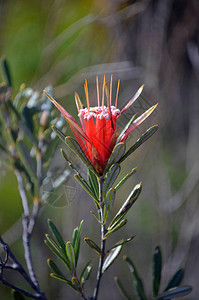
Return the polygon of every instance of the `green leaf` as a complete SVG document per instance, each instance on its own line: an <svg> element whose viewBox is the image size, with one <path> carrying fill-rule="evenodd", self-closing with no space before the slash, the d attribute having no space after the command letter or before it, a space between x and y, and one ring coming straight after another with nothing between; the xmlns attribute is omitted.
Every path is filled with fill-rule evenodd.
<svg viewBox="0 0 199 300"><path fill-rule="evenodd" d="M159 246L157 246L154 251L153 258L153 293L154 297L157 297L159 289L161 279L162 261L162 257L161 250Z"/></svg>
<svg viewBox="0 0 199 300"><path fill-rule="evenodd" d="M61 132L63 131L61 131L53 125L51 127L52 129L63 142L65 143L65 140L66 136Z"/></svg>
<svg viewBox="0 0 199 300"><path fill-rule="evenodd" d="M91 260L89 260L89 261L85 266L82 272L80 278L80 282L82 286L85 282L85 281L89 279L92 269L92 265L90 265Z"/></svg>
<svg viewBox="0 0 199 300"><path fill-rule="evenodd" d="M104 214L104 223L106 224L108 218L110 214L114 203L115 197L116 194L115 189L111 188L108 192L106 197L105 199Z"/></svg>
<svg viewBox="0 0 199 300"><path fill-rule="evenodd" d="M56 256L65 264L69 271L70 269L70 267L68 262L66 258L63 257L62 253L59 252L59 249L54 246L52 242L49 241L49 238L48 240L44 240L45 243Z"/></svg>
<svg viewBox="0 0 199 300"><path fill-rule="evenodd" d="M157 300L167 300L179 297L182 297L187 295L191 293L192 291L192 287L190 286L183 286L179 287L176 287L169 290L163 293L157 297Z"/></svg>
<svg viewBox="0 0 199 300"><path fill-rule="evenodd" d="M81 175L75 174L74 173L74 177L77 181L84 189L93 199L95 203L97 206L98 207L99 207L98 203L98 199L96 199L96 198L92 191L90 187L87 183L82 177Z"/></svg>
<svg viewBox="0 0 199 300"><path fill-rule="evenodd" d="M79 228L75 228L77 229L77 234L76 232L75 230L73 241L73 245L75 254L75 267L77 264L79 255L80 243L81 232L83 223L83 219L80 223L80 224Z"/></svg>
<svg viewBox="0 0 199 300"><path fill-rule="evenodd" d="M77 277L72 277L72 283L81 294L81 290L82 291L80 284L79 279L78 281Z"/></svg>
<svg viewBox="0 0 199 300"><path fill-rule="evenodd" d="M132 299L128 296L128 295L123 286L121 282L117 276L115 276L114 279L121 293L125 299L130 300Z"/></svg>
<svg viewBox="0 0 199 300"><path fill-rule="evenodd" d="M84 238L84 240L86 243L87 244L93 249L101 256L101 250L99 246L92 240L89 238Z"/></svg>
<svg viewBox="0 0 199 300"><path fill-rule="evenodd" d="M88 171L88 180L90 187L91 188L94 195L95 195L96 199L99 199L99 185L97 177L89 168Z"/></svg>
<svg viewBox="0 0 199 300"><path fill-rule="evenodd" d="M119 173L121 168L120 167L118 164L113 164L107 174L106 174L103 186L103 197L106 197L106 195L109 189L111 188L115 181Z"/></svg>
<svg viewBox="0 0 199 300"><path fill-rule="evenodd" d="M136 237L135 236L135 235L125 240L121 240L118 242L107 251L106 254L107 254L113 249L120 245L123 245L129 242Z"/></svg>
<svg viewBox="0 0 199 300"><path fill-rule="evenodd" d="M60 270L58 266L56 264L52 259L48 259L47 261L48 265L52 271L54 273L58 275L63 276L63 274Z"/></svg>
<svg viewBox="0 0 199 300"><path fill-rule="evenodd" d="M71 242L69 240L66 244L66 253L69 260L70 266L71 271L74 271L76 266L75 254L73 246Z"/></svg>
<svg viewBox="0 0 199 300"><path fill-rule="evenodd" d="M90 211L90 212L99 223L100 223L100 217L99 215L99 220L98 218L94 212L92 211Z"/></svg>
<svg viewBox="0 0 199 300"><path fill-rule="evenodd" d="M153 126L146 131L136 142L120 159L118 162L119 163L123 162L127 157L131 154L140 146L147 140L157 131L158 127L158 125L155 125Z"/></svg>
<svg viewBox="0 0 199 300"><path fill-rule="evenodd" d="M34 178L35 179L37 179L36 168L35 164L31 156L30 157L30 152L26 145L25 144L22 140L17 139L16 143L17 149L19 153L21 159L26 169L30 176Z"/></svg>
<svg viewBox="0 0 199 300"><path fill-rule="evenodd" d="M104 273L111 265L116 259L119 255L122 249L122 245L120 245L110 251L107 255L104 261L102 269L102 273Z"/></svg>
<svg viewBox="0 0 199 300"><path fill-rule="evenodd" d="M10 71L7 61L5 57L1 58L1 65L3 73L3 78L6 84L10 87L12 87L12 83Z"/></svg>
<svg viewBox="0 0 199 300"><path fill-rule="evenodd" d="M118 137L117 141L118 140L119 141L122 136L128 128L133 122L135 119L136 115L135 113L126 125Z"/></svg>
<svg viewBox="0 0 199 300"><path fill-rule="evenodd" d="M107 164L104 171L104 175L109 169L111 165L112 167L112 164L115 164L120 161L121 158L124 154L126 148L124 143L117 143L114 148L111 154Z"/></svg>
<svg viewBox="0 0 199 300"><path fill-rule="evenodd" d="M18 291L14 290L11 290L11 294L14 300L25 300L24 296Z"/></svg>
<svg viewBox="0 0 199 300"><path fill-rule="evenodd" d="M122 207L118 212L111 222L108 228L108 230L112 229L112 227L119 223L121 219L125 216L128 211L135 202L139 196L141 192L141 188L142 188L141 184L137 184L134 188L133 190L125 202Z"/></svg>
<svg viewBox="0 0 199 300"><path fill-rule="evenodd" d="M125 256L124 255L124 259L127 263L130 269L130 271L133 277L134 289L138 300L147 300L144 290L144 289L142 281L139 276L135 266L131 259L129 257Z"/></svg>
<svg viewBox="0 0 199 300"><path fill-rule="evenodd" d="M64 277L57 274L51 273L50 275L51 277L59 280L62 281L66 282L66 283L74 289L76 290L75 286L72 284L72 282Z"/></svg>
<svg viewBox="0 0 199 300"><path fill-rule="evenodd" d="M137 166L135 169L134 167L131 171L131 172L124 176L124 178L116 185L114 189L117 190L133 175L133 173L134 175L137 169Z"/></svg>
<svg viewBox="0 0 199 300"><path fill-rule="evenodd" d="M118 224L117 222L115 226L113 225L110 230L107 231L105 235L105 239L106 238L112 233L118 230L124 226L127 222L127 219L125 219L121 220Z"/></svg>
<svg viewBox="0 0 199 300"><path fill-rule="evenodd" d="M168 284L164 291L166 291L172 288L177 287L179 286L184 276L184 271L183 269L179 269L173 276L168 283Z"/></svg>
<svg viewBox="0 0 199 300"><path fill-rule="evenodd" d="M59 246L63 253L65 253L65 244L61 235L54 223L53 224L52 220L48 219L48 224L49 228L57 242Z"/></svg>
<svg viewBox="0 0 199 300"><path fill-rule="evenodd" d="M94 168L88 159L78 142L73 138L69 136L68 135L65 139L65 142L68 147L79 157L86 166L86 167L90 169L98 176L98 175Z"/></svg>

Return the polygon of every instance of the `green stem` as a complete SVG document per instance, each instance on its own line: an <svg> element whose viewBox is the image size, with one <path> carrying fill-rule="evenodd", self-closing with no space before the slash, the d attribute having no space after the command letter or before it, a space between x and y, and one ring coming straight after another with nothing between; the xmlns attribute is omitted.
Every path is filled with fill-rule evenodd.
<svg viewBox="0 0 199 300"><path fill-rule="evenodd" d="M99 202L100 206L99 210L101 221L101 255L99 259L99 263L97 277L96 285L93 296L92 300L96 300L98 296L99 289L102 276L103 275L102 270L105 254L105 247L106 239L104 239L104 238L106 231L106 230L104 222L104 211L103 194L102 195L103 187L104 177L99 177Z"/></svg>

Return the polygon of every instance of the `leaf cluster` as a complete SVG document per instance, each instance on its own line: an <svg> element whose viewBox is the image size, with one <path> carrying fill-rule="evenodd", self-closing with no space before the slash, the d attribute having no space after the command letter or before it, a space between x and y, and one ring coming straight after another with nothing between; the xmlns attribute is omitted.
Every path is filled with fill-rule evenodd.
<svg viewBox="0 0 199 300"><path fill-rule="evenodd" d="M13 97L12 90L12 83L11 76L7 61L3 57L1 64L5 82L0 84L0 152L3 158L2 162L22 175L26 187L33 197L38 197L39 187L45 179L46 183L50 180L52 174L49 167L57 145L59 140L55 134L50 130L49 125L51 123L56 123L58 128L62 128L65 124L63 117L58 113L45 95L41 95L32 89L22 84L17 94ZM45 88L51 96L53 93L52 87Z"/></svg>
<svg viewBox="0 0 199 300"><path fill-rule="evenodd" d="M152 269L153 277L152 287L153 295L153 300L168 300L176 298L185 296L191 293L192 289L189 285L180 286L184 275L184 270L182 269L177 270L173 276L170 279L167 285L164 290L160 293L160 287L162 272L162 255L161 250L159 246L157 246L154 251L153 256L153 271ZM128 265L133 278L133 289L137 300L146 300L148 299L145 292L143 282L138 272L134 263L128 256L124 256L124 260ZM130 300L132 299L128 294L119 278L115 276L115 281L120 291L124 298Z"/></svg>
<svg viewBox="0 0 199 300"><path fill-rule="evenodd" d="M74 229L72 237L72 241L64 242L63 238L55 225L52 220L48 220L48 225L52 235L46 234L46 238L45 243L49 248L61 261L65 266L70 276L69 280L52 259L48 259L48 264L52 272L50 276L56 279L63 281L71 287L78 293L83 296L84 292L84 286L85 282L89 277L92 270L91 260L88 261L84 267L79 277L78 278L77 272L77 268L80 248L81 234L82 227L83 223L83 220L81 221L79 226Z"/></svg>

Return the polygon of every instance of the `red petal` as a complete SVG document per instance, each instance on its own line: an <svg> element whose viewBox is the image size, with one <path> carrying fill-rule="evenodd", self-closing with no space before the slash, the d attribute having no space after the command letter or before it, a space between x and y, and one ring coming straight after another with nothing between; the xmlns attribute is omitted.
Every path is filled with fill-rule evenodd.
<svg viewBox="0 0 199 300"><path fill-rule="evenodd" d="M144 85L142 85L138 90L135 95L131 98L127 105L122 109L121 114L135 102L135 101L140 95L141 94L144 87Z"/></svg>
<svg viewBox="0 0 199 300"><path fill-rule="evenodd" d="M74 118L73 117L73 116L68 113L55 99L45 92L45 90L43 91L50 100L58 109L62 114L67 122L68 122L72 129L73 127L77 132L79 134L85 139L89 141L88 137L87 136L80 126L78 124Z"/></svg>
<svg viewBox="0 0 199 300"><path fill-rule="evenodd" d="M123 142L133 130L137 127L152 113L156 107L157 107L158 103L157 104L153 106L150 108L134 121L128 128L121 137L119 142Z"/></svg>

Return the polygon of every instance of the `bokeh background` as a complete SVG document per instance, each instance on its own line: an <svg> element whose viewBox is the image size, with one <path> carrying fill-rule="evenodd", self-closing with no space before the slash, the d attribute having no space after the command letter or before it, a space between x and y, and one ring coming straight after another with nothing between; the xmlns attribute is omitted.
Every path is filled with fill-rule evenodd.
<svg viewBox="0 0 199 300"><path fill-rule="evenodd" d="M166 284L170 276L180 267L185 267L184 283L194 286L192 294L182 299L197 299L199 292L198 280L199 272L199 205L198 201L199 161L199 51L199 4L197 0L131 0L127 1L119 0L51 0L19 1L4 0L0 1L0 54L6 56L11 70L14 95L19 89L20 85L24 83L40 92L49 84L53 86L55 95L71 114L77 114L74 102L75 89L84 101L83 84L84 78L88 78L90 98L92 103L96 102L95 76L99 75L100 81L105 73L108 80L113 73L115 91L117 79L122 79L118 105L122 108L141 84L145 84L144 92L132 109L122 118L120 125L124 124L134 111L139 114L158 101L159 107L148 120L133 133L128 142L130 146L149 126L159 123L159 131L123 164L123 175L137 165L138 171L118 193L115 204L114 212L120 207L135 184L142 181L143 190L139 200L128 214L127 226L112 236L112 242L136 234L136 239L125 246L119 259L107 272L102 281L100 299L122 299L112 277L117 275L128 288L129 294L133 295L131 276L127 266L121 256L127 254L133 259L144 282L145 287L150 300L151 294L152 262L151 258L154 247L160 245L163 252L164 265L162 283L162 287ZM52 218L62 232L66 241L71 238L72 231L84 218L83 235L97 239L99 228L89 211L95 209L92 200L88 198L71 176L64 184L58 196L55 192L42 207L32 240L32 251L37 273L42 287L49 299L78 299L77 295L67 286L49 277L49 270L46 263L47 258L53 256L44 244L44 234L48 232L47 218ZM14 174L1 163L0 168L0 232L22 261L23 252L21 237L21 220L22 208ZM82 251L80 261L81 267L88 258L93 256L93 265L97 263L96 255L82 241ZM52 164L60 164L60 173L66 169L58 149ZM9 290L1 284L0 289L1 299L11 299ZM94 271L86 287L88 294L93 290L96 275ZM75 157L71 153L71 158L78 164Z"/></svg>

